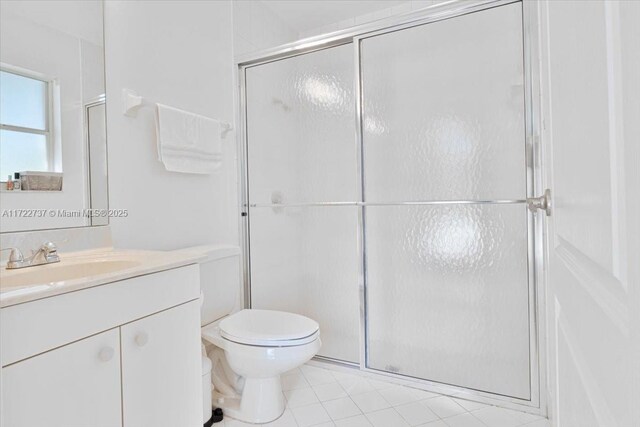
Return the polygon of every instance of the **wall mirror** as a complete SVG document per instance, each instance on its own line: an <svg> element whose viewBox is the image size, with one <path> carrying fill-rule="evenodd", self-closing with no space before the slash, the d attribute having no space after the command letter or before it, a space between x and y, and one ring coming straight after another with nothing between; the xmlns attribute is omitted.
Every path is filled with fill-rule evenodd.
<svg viewBox="0 0 640 427"><path fill-rule="evenodd" d="M109 222L106 213L108 209L104 48L103 37L103 1L26 1L2 0L0 7L0 232L7 232L104 225Z"/></svg>

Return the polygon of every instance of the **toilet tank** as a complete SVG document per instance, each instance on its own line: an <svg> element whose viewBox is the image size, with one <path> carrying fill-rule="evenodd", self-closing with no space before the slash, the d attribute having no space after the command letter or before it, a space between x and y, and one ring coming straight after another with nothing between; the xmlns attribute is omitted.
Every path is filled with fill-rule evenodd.
<svg viewBox="0 0 640 427"><path fill-rule="evenodd" d="M205 257L200 263L200 280L203 299L201 307L201 326L204 326L238 310L241 308L241 283L240 248L231 246L200 246L184 249L184 251L201 253Z"/></svg>

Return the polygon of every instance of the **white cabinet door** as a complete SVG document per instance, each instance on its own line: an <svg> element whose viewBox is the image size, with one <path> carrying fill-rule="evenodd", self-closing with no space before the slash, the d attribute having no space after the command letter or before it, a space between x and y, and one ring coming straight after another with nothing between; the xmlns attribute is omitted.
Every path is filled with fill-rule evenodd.
<svg viewBox="0 0 640 427"><path fill-rule="evenodd" d="M193 301L125 325L121 327L122 341L123 413L124 427L200 427L203 423L202 416L200 314L198 301Z"/></svg>
<svg viewBox="0 0 640 427"><path fill-rule="evenodd" d="M121 402L119 330L116 328L8 366L2 369L3 425L14 427L46 426L51 427L110 427L121 426Z"/></svg>

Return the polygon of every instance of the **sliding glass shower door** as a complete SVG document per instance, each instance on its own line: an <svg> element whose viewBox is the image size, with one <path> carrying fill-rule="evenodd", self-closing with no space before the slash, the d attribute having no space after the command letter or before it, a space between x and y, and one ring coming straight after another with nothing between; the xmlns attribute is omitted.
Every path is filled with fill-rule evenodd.
<svg viewBox="0 0 640 427"><path fill-rule="evenodd" d="M347 362L362 363L361 367L525 400L532 400L532 353L531 251L530 218L524 202L530 190L531 156L526 154L524 53L521 3L512 3L418 25L398 27L355 37L351 43L244 66L246 194L250 298L252 308L285 310L309 316L320 323L323 344L320 356Z"/></svg>
<svg viewBox="0 0 640 427"><path fill-rule="evenodd" d="M530 398L529 357L529 295L527 253L528 240L527 211L521 200L526 199L525 127L521 5L513 4L360 40L364 174L367 338L368 350L367 365L371 368L524 399Z"/></svg>
<svg viewBox="0 0 640 427"><path fill-rule="evenodd" d="M358 206L341 204L354 201L358 193L357 164L355 139L353 50L351 45L345 45L248 68L245 72L248 164L251 303L253 308L285 310L308 316L320 323L323 345L319 355L352 363L359 361L359 306L358 275L360 259L357 247L358 225Z"/></svg>

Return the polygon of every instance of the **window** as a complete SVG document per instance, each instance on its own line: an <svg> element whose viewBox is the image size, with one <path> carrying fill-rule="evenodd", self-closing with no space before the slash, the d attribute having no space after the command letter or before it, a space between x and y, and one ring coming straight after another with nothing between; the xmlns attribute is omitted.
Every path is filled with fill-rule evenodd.
<svg viewBox="0 0 640 427"><path fill-rule="evenodd" d="M30 76L25 73L19 73L2 69L0 73L0 180L5 181L8 175L12 175L16 172L29 170L34 171L49 171L53 154L51 148L50 97L50 83L45 80Z"/></svg>

